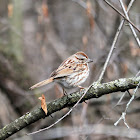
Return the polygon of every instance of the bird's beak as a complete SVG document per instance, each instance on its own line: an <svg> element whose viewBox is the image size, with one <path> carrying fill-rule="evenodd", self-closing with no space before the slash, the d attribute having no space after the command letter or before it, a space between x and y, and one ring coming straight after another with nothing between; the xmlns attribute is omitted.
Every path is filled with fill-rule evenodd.
<svg viewBox="0 0 140 140"><path fill-rule="evenodd" d="M94 61L90 59L89 59L88 58L87 63L90 63Z"/></svg>

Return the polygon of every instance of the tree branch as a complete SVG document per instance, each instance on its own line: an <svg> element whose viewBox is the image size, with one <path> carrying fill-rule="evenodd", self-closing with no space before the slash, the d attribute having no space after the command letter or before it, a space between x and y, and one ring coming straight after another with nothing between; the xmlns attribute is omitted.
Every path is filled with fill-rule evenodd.
<svg viewBox="0 0 140 140"><path fill-rule="evenodd" d="M138 44L139 49L140 47L140 41L132 25L129 23L130 28ZM125 7L122 0L119 0L122 8L126 17L126 18L130 20L127 12L125 9ZM131 0L133 1L135 0Z"/></svg>
<svg viewBox="0 0 140 140"><path fill-rule="evenodd" d="M126 17L117 9L110 3L106 0L104 0L106 3L118 13L128 22L140 33L140 29L137 28L134 23L129 20L130 19L126 19L128 18Z"/></svg>
<svg viewBox="0 0 140 140"><path fill-rule="evenodd" d="M99 77L98 82L101 82L102 80L107 67L110 59L112 55L113 51L115 48L116 43L117 41L122 28L125 21L125 19L123 19L120 24L118 28L113 41L109 52L103 67L103 69ZM133 4L134 0L131 0L128 6L126 13L128 13Z"/></svg>
<svg viewBox="0 0 140 140"><path fill-rule="evenodd" d="M15 133L19 131L25 127L39 120L40 119L47 117L53 113L63 109L64 108L73 106L82 96L84 92L84 90L82 93L77 91L66 96L64 96L51 102L47 104L48 113L46 116L44 112L41 108L38 108L22 116L6 126L0 130L0 139L2 140L7 138ZM140 76L136 77L119 79L117 80L102 84L95 82L88 91L86 95L82 98L81 102L88 100L92 98L98 98L104 95L109 94L115 92L121 91L123 92L130 89L136 88L138 83L140 82Z"/></svg>

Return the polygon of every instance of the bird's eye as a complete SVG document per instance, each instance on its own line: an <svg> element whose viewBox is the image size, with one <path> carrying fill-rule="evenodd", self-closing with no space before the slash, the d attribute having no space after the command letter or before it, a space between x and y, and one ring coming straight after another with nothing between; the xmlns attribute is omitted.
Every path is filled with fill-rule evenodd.
<svg viewBox="0 0 140 140"><path fill-rule="evenodd" d="M80 60L84 60L84 58L80 58Z"/></svg>

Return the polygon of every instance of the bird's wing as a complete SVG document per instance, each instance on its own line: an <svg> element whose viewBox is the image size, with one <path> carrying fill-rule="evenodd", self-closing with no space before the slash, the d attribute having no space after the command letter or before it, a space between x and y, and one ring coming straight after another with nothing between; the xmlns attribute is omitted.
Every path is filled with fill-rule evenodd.
<svg viewBox="0 0 140 140"><path fill-rule="evenodd" d="M65 65L61 65L58 69L53 72L52 71L51 77L58 78L64 77L76 72L79 72L84 70L80 65L75 63L74 65L74 63L71 65L72 64L68 65L70 64Z"/></svg>

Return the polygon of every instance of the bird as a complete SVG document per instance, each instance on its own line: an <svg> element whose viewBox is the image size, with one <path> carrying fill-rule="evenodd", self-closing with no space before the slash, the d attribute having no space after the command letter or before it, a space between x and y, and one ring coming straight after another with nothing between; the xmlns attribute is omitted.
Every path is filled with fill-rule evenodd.
<svg viewBox="0 0 140 140"><path fill-rule="evenodd" d="M31 90L48 84L54 82L55 82L62 86L63 90L65 88L73 88L75 87L84 88L80 86L80 85L85 82L89 75L89 63L93 62L93 60L89 59L87 55L83 52L81 51L72 55L64 61L61 64L57 69L52 72L49 78L38 83L30 87Z"/></svg>

